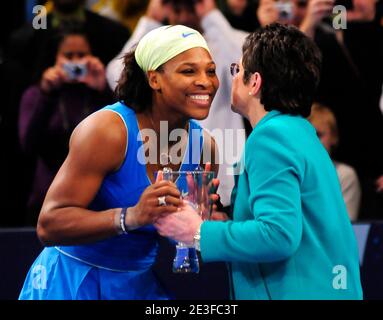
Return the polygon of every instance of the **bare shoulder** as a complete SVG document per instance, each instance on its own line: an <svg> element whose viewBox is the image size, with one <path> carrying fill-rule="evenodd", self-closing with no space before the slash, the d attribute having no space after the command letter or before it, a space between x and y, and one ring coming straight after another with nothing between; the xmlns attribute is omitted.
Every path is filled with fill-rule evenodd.
<svg viewBox="0 0 383 320"><path fill-rule="evenodd" d="M127 145L127 129L124 123L117 113L106 110L102 110L92 114L83 120L74 130L70 139L69 148L69 156L74 156L81 162L92 164L97 164L107 171L114 171L120 166L124 159Z"/></svg>

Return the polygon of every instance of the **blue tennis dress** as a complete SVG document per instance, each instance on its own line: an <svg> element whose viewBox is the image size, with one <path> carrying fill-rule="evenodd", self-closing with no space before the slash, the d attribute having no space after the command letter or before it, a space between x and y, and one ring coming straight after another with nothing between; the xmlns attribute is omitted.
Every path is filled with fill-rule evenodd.
<svg viewBox="0 0 383 320"><path fill-rule="evenodd" d="M57 299L69 300L74 299L169 299L173 297L161 287L151 267L155 261L158 250L159 235L153 225L149 225L129 232L129 234L116 236L108 239L85 245L45 247L31 267L29 271L18 299L50 300ZM144 158L143 145L135 112L123 104L119 102L101 109L117 113L124 122L128 130L128 147L124 162L119 170L106 176L98 193L89 208L95 211L100 211L112 208L129 207L136 205L142 193L151 183L147 175L145 161L136 161ZM198 166L201 157L203 142L203 134L202 129L196 121L190 120L188 144L180 170L185 171L192 171ZM182 192L185 181L180 180L176 183Z"/></svg>

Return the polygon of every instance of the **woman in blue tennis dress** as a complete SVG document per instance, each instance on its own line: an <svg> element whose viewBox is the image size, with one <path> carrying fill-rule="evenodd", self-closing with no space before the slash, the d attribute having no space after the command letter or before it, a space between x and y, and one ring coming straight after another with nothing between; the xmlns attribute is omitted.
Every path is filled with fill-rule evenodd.
<svg viewBox="0 0 383 320"><path fill-rule="evenodd" d="M124 57L125 66L116 91L119 102L104 108L85 119L74 131L71 138L69 154L56 176L47 194L40 214L37 230L39 238L46 246L30 269L18 299L169 299L173 296L162 288L151 269L158 251L158 234L153 225L158 218L175 211L183 205L181 197L184 182L155 181L155 173L163 169L160 160L165 154L172 162L163 164L175 170L193 170L202 163L202 152L204 143L212 138L192 119L200 120L207 117L211 103L219 85L214 64L205 41L197 31L183 26L165 26L148 33L140 42L135 50ZM173 129L184 129L187 134L181 134L179 144L169 143L170 147L165 152L161 143ZM168 156L175 147L179 147L182 155L178 162ZM182 35L185 31L192 34L186 39ZM218 168L213 164L213 171Z"/></svg>

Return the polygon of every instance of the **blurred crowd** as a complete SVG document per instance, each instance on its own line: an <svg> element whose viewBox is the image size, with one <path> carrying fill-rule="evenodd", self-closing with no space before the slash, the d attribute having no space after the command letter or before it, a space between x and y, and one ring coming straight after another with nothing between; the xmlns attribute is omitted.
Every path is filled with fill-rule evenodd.
<svg viewBox="0 0 383 320"><path fill-rule="evenodd" d="M231 82L229 66L240 56L242 41L248 33L273 22L293 24L315 41L322 52L323 62L321 80L312 113L309 119L317 130L318 136L329 153L337 171L351 221L383 219L383 138L383 0L137 0L66 0L26 1L8 1L3 4L10 19L1 29L0 65L1 97L0 119L1 141L0 180L0 227L35 226L46 191L65 158L72 130L84 117L115 101L113 91L119 74L122 55L128 52L146 32L162 24L183 24L200 30L207 40L217 64L221 87L216 99L218 106L221 98L228 107ZM247 135L252 131L245 118L226 119L228 114L214 108L217 117L226 117L223 123L234 128L245 127ZM36 28L36 18L46 20L46 28ZM338 4L347 10L345 16L332 9ZM45 12L33 13L32 7L44 4ZM205 124L211 130L219 121ZM342 28L336 28L338 22L344 23Z"/></svg>

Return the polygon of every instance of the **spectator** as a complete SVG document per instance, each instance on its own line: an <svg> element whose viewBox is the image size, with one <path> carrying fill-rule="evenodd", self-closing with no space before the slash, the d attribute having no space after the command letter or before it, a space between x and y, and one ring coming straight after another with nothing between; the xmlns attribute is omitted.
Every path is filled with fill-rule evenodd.
<svg viewBox="0 0 383 320"><path fill-rule="evenodd" d="M120 23L132 31L134 30L140 17L144 15L146 11L149 1L147 0L111 0L105 1L100 1L96 4L93 7L96 12L103 16L111 19Z"/></svg>
<svg viewBox="0 0 383 320"><path fill-rule="evenodd" d="M126 28L106 18L84 9L84 0L53 0L54 7L47 16L47 29L34 29L31 23L13 32L8 38L4 51L4 78L7 82L5 87L8 88L2 94L2 112L5 124L2 129L8 140L3 143L6 147L7 152L2 156L6 167L2 182L7 192L0 193L1 212L18 211L18 217L24 216L26 199L34 170L35 159L26 157L19 146L17 136L19 114L18 113L21 96L27 87L41 79L41 72L48 61L51 66L55 63L55 52L51 50L58 35L68 25L76 24L86 33L94 55L98 57L104 65L120 51L130 34ZM5 222L5 225L19 225L19 218L12 220L14 221ZM0 222L2 224L11 217L7 217Z"/></svg>
<svg viewBox="0 0 383 320"><path fill-rule="evenodd" d="M212 56L217 66L217 74L221 84L212 105L207 119L200 122L203 127L209 130L216 140L219 146L220 156L220 170L218 176L221 182L219 189L223 206L229 206L231 191L234 185L234 177L230 174L232 162L239 158L245 141L244 121L240 115L234 113L230 109L231 76L228 66L234 61L239 60L241 49L246 33L232 28L223 15L217 8L213 0L206 0L195 2L184 0L180 1L172 0L151 0L146 15L140 19L136 29L122 51L107 67L108 84L114 88L123 68L121 57L133 47L147 33L157 27L161 26L164 20L173 25L182 24L202 31L211 51ZM231 129L234 134L234 141L218 137L226 129ZM233 159L227 159L233 154ZM227 146L226 150L223 146Z"/></svg>
<svg viewBox="0 0 383 320"><path fill-rule="evenodd" d="M217 2L220 9L223 13L229 22L234 28L248 32L251 32L257 29L260 25L256 17L256 11L257 7L255 2L252 0L222 0Z"/></svg>
<svg viewBox="0 0 383 320"><path fill-rule="evenodd" d="M40 84L29 87L24 93L21 101L19 125L20 141L22 148L26 153L37 157L37 161L32 188L28 201L26 225L36 225L38 214L49 186L67 154L70 134L76 125L88 115L104 105L112 101L112 94L106 84L105 70L101 61L96 57L92 55L90 45L84 34L73 32L69 32L59 41L55 65L48 68L44 71Z"/></svg>
<svg viewBox="0 0 383 320"><path fill-rule="evenodd" d="M361 196L361 192L358 177L354 169L350 166L344 163L333 160L339 179L348 214L351 221L356 221L358 217ZM334 149L338 144L338 130L336 120L334 115L330 109L315 102L312 108L310 117L308 119L313 125L315 127L318 136L323 145L330 155Z"/></svg>
<svg viewBox="0 0 383 320"><path fill-rule="evenodd" d="M382 93L380 99L380 104L379 102L380 106L380 109L383 115L383 85L382 87Z"/></svg>
<svg viewBox="0 0 383 320"><path fill-rule="evenodd" d="M24 72L23 77L29 85L32 79L41 77L35 72L39 71L45 60L54 61L54 54L46 50L50 45L53 39L55 39L58 33L70 26L76 25L79 28L81 28L88 38L94 54L105 64L109 62L121 49L127 38L129 38L129 31L122 26L106 18L100 16L84 8L84 0L53 0L53 9L47 16L47 29L34 29L32 25L28 25L13 33L11 37L9 49L9 58L17 61L22 65Z"/></svg>
<svg viewBox="0 0 383 320"><path fill-rule="evenodd" d="M360 97L354 101L355 120L348 123L345 133L345 137L341 137L343 143L344 138L349 141L348 150L355 150L353 157L343 157L344 161L350 160L359 175L362 188L362 195L360 215L360 219L370 220L375 219L382 219L383 205L383 195L376 192L376 180L383 172L383 158L380 149L383 133L383 117L379 107L379 102L382 91L383 77L383 24L382 15L383 1L367 0L353 0L347 15L348 19L347 29L343 30L345 45L348 49L351 57L357 67L360 79L357 89ZM338 111L340 117L349 108ZM341 126L339 130L344 130ZM350 87L349 91L354 90Z"/></svg>
<svg viewBox="0 0 383 320"><path fill-rule="evenodd" d="M325 21L329 19L334 4L334 0L292 0L292 13L289 20L285 21L295 25L308 35L313 38L322 52L323 60L321 79L318 89L316 100L330 108L336 117L339 130L339 145L334 151L333 155L337 160L348 163L358 172L362 190L361 208L360 212L361 218L371 219L381 217L382 208L376 198L374 182L376 178L383 170L383 158L376 151L381 142L381 137L383 133L383 118L379 111L379 98L382 82L382 71L383 37L383 29L373 21L369 21L375 15L375 7L371 5L373 0L362 1L356 0L344 2L349 10L351 19L347 23L347 30L336 30ZM268 24L280 18L274 0L260 0L258 11L258 19L262 25Z"/></svg>
<svg viewBox="0 0 383 320"><path fill-rule="evenodd" d="M383 193L383 175L382 175L376 180L377 192Z"/></svg>

